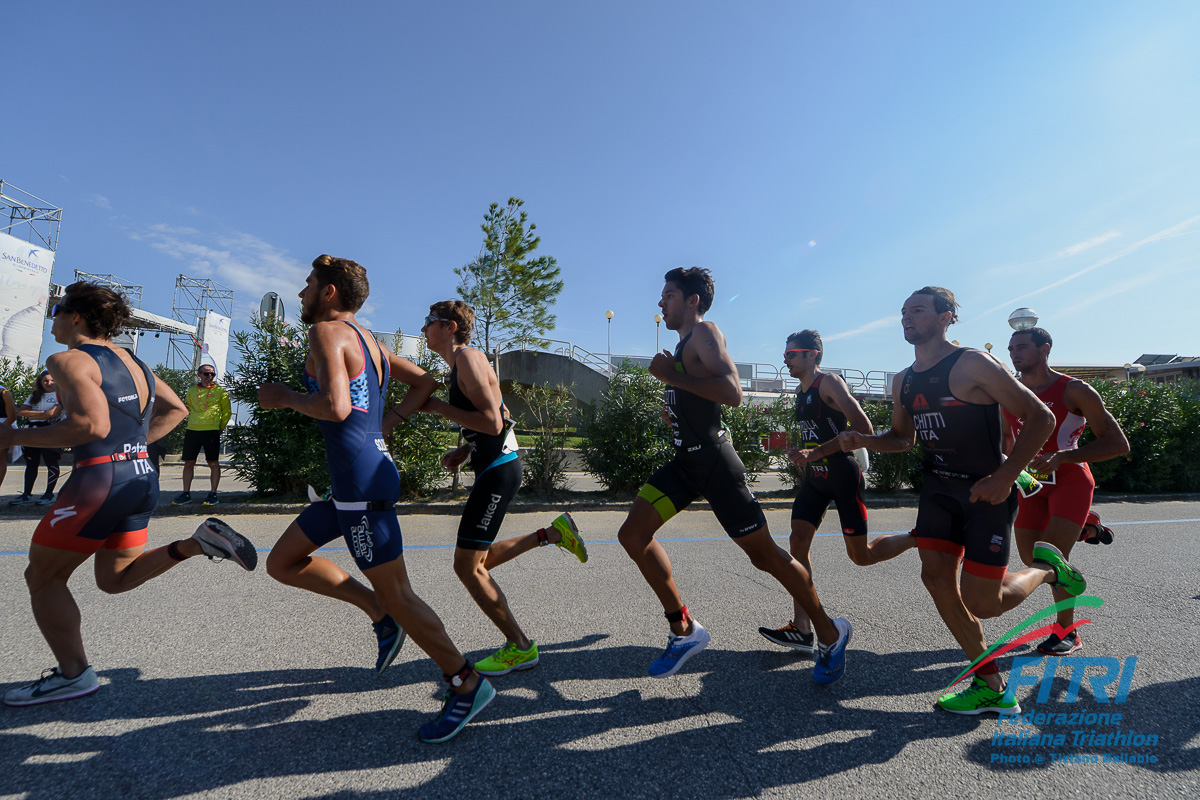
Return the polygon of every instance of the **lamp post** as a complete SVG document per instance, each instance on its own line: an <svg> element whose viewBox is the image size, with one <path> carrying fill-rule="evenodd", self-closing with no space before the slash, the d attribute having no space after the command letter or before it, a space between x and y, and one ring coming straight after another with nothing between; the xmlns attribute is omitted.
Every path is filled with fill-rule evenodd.
<svg viewBox="0 0 1200 800"><path fill-rule="evenodd" d="M615 313L611 310L607 310L605 314L608 323L607 327L608 331L608 358L607 362L608 368L608 373L611 378L612 372L612 362L611 358L612 354L611 341L611 323Z"/></svg>
<svg viewBox="0 0 1200 800"><path fill-rule="evenodd" d="M656 313L654 317L654 320L656 324L656 345L655 354L659 353L659 336L661 323L663 319L661 315Z"/></svg>
<svg viewBox="0 0 1200 800"><path fill-rule="evenodd" d="M1030 308L1023 307L1015 310L1009 315L1008 321L1011 328L1015 331L1019 331L1037 326L1038 318L1037 312Z"/></svg>

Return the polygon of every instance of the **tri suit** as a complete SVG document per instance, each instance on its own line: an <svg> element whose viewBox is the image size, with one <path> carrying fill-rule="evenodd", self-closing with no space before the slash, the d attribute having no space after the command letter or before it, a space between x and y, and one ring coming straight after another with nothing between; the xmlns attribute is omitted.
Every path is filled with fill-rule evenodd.
<svg viewBox="0 0 1200 800"><path fill-rule="evenodd" d="M919 372L910 367L905 371L899 400L912 418L924 458L924 477L914 534L919 548L952 554L963 558L963 571L979 577L1001 579L1007 571L1012 530L1017 511L1017 489L1014 485L1006 501L997 505L982 500L970 502L971 485L994 472L1002 464L1000 412L999 403L975 404L955 398L950 387L950 372L967 348L959 348L927 370Z"/></svg>
<svg viewBox="0 0 1200 800"><path fill-rule="evenodd" d="M363 570L393 561L402 555L402 536L394 505L400 497L400 477L388 450L382 432L383 407L390 373L387 360L379 349L382 374L375 367L361 332L351 322L343 321L356 333L364 367L349 380L351 411L343 421L316 420L323 437L331 483L332 499L311 504L297 519L298 526L315 545L322 547L342 535L357 565ZM310 394L320 391L318 380L306 370L305 381Z"/></svg>
<svg viewBox="0 0 1200 800"><path fill-rule="evenodd" d="M827 457L807 464L805 477L793 505L791 518L809 523L815 528L820 526L831 501L836 504L843 535L866 535L868 514L865 504L863 475L858 461L849 453L839 451ZM797 389L795 418L800 428L804 448L809 449L817 447L835 438L848 428L848 421L843 413L822 401L819 387L827 373L819 373L807 391Z"/></svg>
<svg viewBox="0 0 1200 800"><path fill-rule="evenodd" d="M461 427L463 438L471 446L470 464L476 478L461 517L457 537L457 547L472 550L489 550L501 526L508 507L521 485L522 469L513 423L505 414L506 408L501 404L500 412L505 426L500 434L487 434ZM457 363L451 369L448 385L448 401L451 406L466 411L479 411L458 385Z"/></svg>
<svg viewBox="0 0 1200 800"><path fill-rule="evenodd" d="M144 546L147 541L148 521L158 502L159 480L147 453L147 434L155 400L155 376L146 365L130 352L133 362L142 372L148 387L145 406L139 406L140 397L130 369L113 350L103 345L83 344L75 348L96 360L102 377L100 388L107 400L110 429L104 438L73 447L74 469L55 502L36 528L33 538L34 544L92 555L101 549L126 549Z"/></svg>
<svg viewBox="0 0 1200 800"><path fill-rule="evenodd" d="M1028 470L1042 485L1042 490L1031 496L1020 498L1018 516L1015 524L1017 528L1045 531L1051 516L1066 519L1082 527L1086 521L1093 497L1095 482L1087 463L1062 463L1052 474ZM1036 396L1051 410L1055 417L1054 431L1040 450L1039 455L1077 448L1079 439L1086 425L1086 419L1068 409L1064 396L1065 389L1074 378L1062 375ZM1003 413L1015 440L1025 422L1005 410Z"/></svg>
<svg viewBox="0 0 1200 800"><path fill-rule="evenodd" d="M762 509L747 485L745 469L721 422L721 404L668 384L664 392L664 402L671 426L676 456L649 478L637 495L653 505L665 522L699 497L704 497L727 534L734 539L746 535L767 525ZM690 333L680 341L675 350L675 370L685 372L681 358Z"/></svg>

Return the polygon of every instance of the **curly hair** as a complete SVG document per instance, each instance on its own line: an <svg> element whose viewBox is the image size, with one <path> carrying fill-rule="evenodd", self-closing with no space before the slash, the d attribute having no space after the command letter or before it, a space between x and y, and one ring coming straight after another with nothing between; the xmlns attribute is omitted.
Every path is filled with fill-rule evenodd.
<svg viewBox="0 0 1200 800"><path fill-rule="evenodd" d="M369 285L365 268L352 260L321 254L311 263L320 286L333 285L337 291L343 310L355 312L361 308L369 295Z"/></svg>
<svg viewBox="0 0 1200 800"><path fill-rule="evenodd" d="M116 291L110 287L84 281L79 281L68 286L57 304L60 310L79 314L93 337L107 340L112 338L129 326L131 319L131 310L123 293Z"/></svg>
<svg viewBox="0 0 1200 800"><path fill-rule="evenodd" d="M461 300L448 300L431 304L429 308L431 314L445 320L457 323L457 328L454 341L458 344L466 344L470 341L475 325L475 315L471 306Z"/></svg>
<svg viewBox="0 0 1200 800"><path fill-rule="evenodd" d="M665 274L664 281L676 284L683 292L685 301L693 295L700 296L698 310L701 316L710 309L715 295L715 286L709 270L698 267L684 268L676 267Z"/></svg>

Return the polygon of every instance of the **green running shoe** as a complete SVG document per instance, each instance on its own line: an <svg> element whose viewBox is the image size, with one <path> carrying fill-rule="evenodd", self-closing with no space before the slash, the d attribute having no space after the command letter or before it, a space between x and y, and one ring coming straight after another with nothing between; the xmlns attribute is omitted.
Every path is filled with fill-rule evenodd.
<svg viewBox="0 0 1200 800"><path fill-rule="evenodd" d="M491 656L476 663L475 670L482 675L491 676L498 676L507 674L511 672L530 669L537 665L539 658L536 642L531 641L531 646L528 650L522 651L513 642L508 642Z"/></svg>
<svg viewBox="0 0 1200 800"><path fill-rule="evenodd" d="M1015 698L1010 701L1005 701L1005 693L992 690L982 678L974 676L971 684L962 690L945 694L938 699L937 705L948 712L963 715L978 715L989 711L1003 715L1020 714L1021 709Z"/></svg>
<svg viewBox="0 0 1200 800"><path fill-rule="evenodd" d="M588 559L586 546L581 537L578 529L569 512L565 512L554 520L551 526L561 534L561 541L554 544L576 556L581 563L586 563Z"/></svg>
<svg viewBox="0 0 1200 800"><path fill-rule="evenodd" d="M1082 575L1064 556L1058 548L1048 542L1035 542L1032 555L1034 563L1041 562L1054 570L1056 577L1054 584L1071 596L1078 596L1086 590L1086 581Z"/></svg>

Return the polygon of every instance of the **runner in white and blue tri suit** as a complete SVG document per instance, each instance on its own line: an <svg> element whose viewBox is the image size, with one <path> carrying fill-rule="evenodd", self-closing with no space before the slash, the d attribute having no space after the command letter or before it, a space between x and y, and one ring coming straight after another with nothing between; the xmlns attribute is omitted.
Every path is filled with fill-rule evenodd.
<svg viewBox="0 0 1200 800"><path fill-rule="evenodd" d="M369 295L365 268L353 261L323 255L315 259L301 294L301 320L308 324L309 353L306 363L306 392L297 392L281 383L263 383L258 392L263 409L289 408L316 419L323 436L332 486L332 499L311 504L288 528L268 556L268 573L278 581L355 605L372 617L379 642L378 671L388 668L407 635L438 664L449 687L441 715L420 728L418 735L425 742L443 742L453 737L496 695L490 684L476 672L450 640L440 619L411 589L402 555L402 538L394 506L399 496L400 479L384 440L382 419L388 379L393 376L410 386L404 401L393 411L404 419L427 401L437 383L414 363L396 356L364 332L353 316ZM339 536L344 538L359 568L372 586L368 589L331 561L312 554Z"/></svg>

